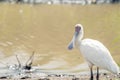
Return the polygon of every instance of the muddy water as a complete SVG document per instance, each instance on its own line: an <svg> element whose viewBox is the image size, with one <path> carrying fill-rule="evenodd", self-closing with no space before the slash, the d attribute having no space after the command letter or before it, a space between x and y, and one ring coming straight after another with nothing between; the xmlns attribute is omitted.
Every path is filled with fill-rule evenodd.
<svg viewBox="0 0 120 80"><path fill-rule="evenodd" d="M72 36L71 37L67 36L70 31L62 25L60 27L60 23L58 26L59 19L57 22L54 17L52 22L52 19L50 19L52 15L52 13L51 12L49 16L49 11L45 11L40 7L41 10L40 11L36 11L40 9L37 7L30 6L24 5L24 7L21 5L14 5L16 6L10 5L2 5L2 12L0 12L0 55L1 62L6 64L12 64L17 63L15 56L16 54L19 57L22 64L25 64L26 61L33 51L35 51L35 55L33 65L38 65L43 69L70 69L76 67L78 68L74 70L77 71L78 69L79 64L77 64L82 62L82 57L80 60L79 53L80 52L74 51L69 51L67 50L67 46ZM58 13L58 18L60 18L59 15Z"/></svg>

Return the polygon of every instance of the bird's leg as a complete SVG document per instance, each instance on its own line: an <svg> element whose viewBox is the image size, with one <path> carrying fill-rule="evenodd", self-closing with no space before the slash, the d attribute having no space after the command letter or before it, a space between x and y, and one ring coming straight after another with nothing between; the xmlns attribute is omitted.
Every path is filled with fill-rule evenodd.
<svg viewBox="0 0 120 80"><path fill-rule="evenodd" d="M93 74L92 67L90 67L91 76L90 80L93 80Z"/></svg>
<svg viewBox="0 0 120 80"><path fill-rule="evenodd" d="M99 67L97 67L97 71L96 80L99 80Z"/></svg>

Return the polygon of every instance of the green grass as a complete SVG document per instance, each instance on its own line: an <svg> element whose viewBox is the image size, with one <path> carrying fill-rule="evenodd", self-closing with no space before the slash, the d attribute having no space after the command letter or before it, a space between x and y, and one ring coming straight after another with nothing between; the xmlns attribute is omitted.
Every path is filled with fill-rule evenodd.
<svg viewBox="0 0 120 80"><path fill-rule="evenodd" d="M88 5L84 6L76 5L36 5L31 5L23 4L25 5L19 4L12 4L14 5L6 4L0 4L0 33L0 41L4 43L6 43L6 41L9 41L13 43L13 45L8 45L7 47L3 46L0 46L0 50L6 54L6 55L10 55L15 53L12 53L18 50L24 50L28 53L30 53L34 50L36 50L37 54L40 55L38 58L43 55L48 54L45 58L44 56L41 63L41 60L36 60L36 63L43 64L48 63L51 59L53 57L61 58L69 62L67 66L74 66L84 61L82 57L76 57L80 55L78 50L69 51L67 50L67 46L72 37L74 30L74 26L76 23L80 23L84 26L85 34L85 38L91 38L96 39L102 42L110 51L113 57L118 64L120 63L120 4L114 5ZM29 37L32 35L34 38ZM15 39L18 38L18 40Z"/></svg>

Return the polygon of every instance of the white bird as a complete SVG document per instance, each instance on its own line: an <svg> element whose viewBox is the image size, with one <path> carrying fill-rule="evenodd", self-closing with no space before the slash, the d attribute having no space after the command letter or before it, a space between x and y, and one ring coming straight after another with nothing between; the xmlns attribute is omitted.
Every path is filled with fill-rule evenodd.
<svg viewBox="0 0 120 80"><path fill-rule="evenodd" d="M87 62L90 69L91 75L91 76L90 80L93 80L93 73L92 68L94 65L97 66L97 74L96 79L99 80L99 68L102 68L107 70L113 73L118 74L119 74L119 68L115 61L113 59L108 49L100 42L96 40L90 39L84 39L82 40L84 32L83 30L83 26L80 24L76 24L75 27L75 32L72 40L68 46L68 49L71 50L75 47L77 47L80 51L83 56Z"/></svg>

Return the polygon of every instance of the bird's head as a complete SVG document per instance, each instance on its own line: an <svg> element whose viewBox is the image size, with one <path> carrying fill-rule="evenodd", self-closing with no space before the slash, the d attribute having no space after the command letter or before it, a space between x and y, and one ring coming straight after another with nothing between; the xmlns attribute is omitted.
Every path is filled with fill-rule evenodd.
<svg viewBox="0 0 120 80"><path fill-rule="evenodd" d="M79 40L80 41L82 39L83 35L83 28L81 24L76 24L75 27L75 31L72 39L69 45L68 44L68 49L71 50L75 47L76 43L77 45Z"/></svg>
<svg viewBox="0 0 120 80"><path fill-rule="evenodd" d="M80 32L81 34L82 26L81 24L76 24L75 27L75 35L78 36L79 34Z"/></svg>

